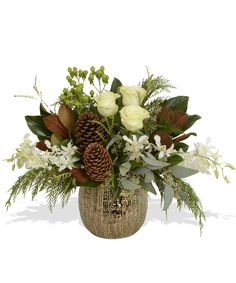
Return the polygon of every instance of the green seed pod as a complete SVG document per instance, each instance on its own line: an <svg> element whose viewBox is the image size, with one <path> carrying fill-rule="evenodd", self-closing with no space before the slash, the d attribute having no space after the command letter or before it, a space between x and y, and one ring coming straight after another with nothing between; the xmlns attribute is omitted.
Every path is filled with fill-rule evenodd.
<svg viewBox="0 0 236 283"><path fill-rule="evenodd" d="M95 74L98 79L102 79L101 78L103 74L104 73L100 70L97 70Z"/></svg>
<svg viewBox="0 0 236 283"><path fill-rule="evenodd" d="M71 83L72 86L75 87L77 86L77 84L75 80L72 80Z"/></svg>
<svg viewBox="0 0 236 283"><path fill-rule="evenodd" d="M88 72L89 71L85 70L84 69L82 78L85 79L86 79Z"/></svg>
<svg viewBox="0 0 236 283"><path fill-rule="evenodd" d="M70 74L72 72L72 68L70 67L67 69Z"/></svg>
<svg viewBox="0 0 236 283"><path fill-rule="evenodd" d="M68 89L66 88L64 88L63 91L64 94L67 94L68 93Z"/></svg>
<svg viewBox="0 0 236 283"><path fill-rule="evenodd" d="M105 69L104 65L103 67L102 65L100 68L100 71L104 73Z"/></svg>
<svg viewBox="0 0 236 283"><path fill-rule="evenodd" d="M88 78L88 79L91 85L93 83L94 79L94 74L90 73L89 77Z"/></svg>
<svg viewBox="0 0 236 283"><path fill-rule="evenodd" d="M91 97L94 97L94 91L92 89L90 92Z"/></svg>
<svg viewBox="0 0 236 283"><path fill-rule="evenodd" d="M93 74L95 71L95 67L93 65L90 69L90 70Z"/></svg>
<svg viewBox="0 0 236 283"><path fill-rule="evenodd" d="M106 83L107 85L109 78L108 76L104 74L102 77L102 81L105 85Z"/></svg>
<svg viewBox="0 0 236 283"><path fill-rule="evenodd" d="M81 77L83 76L83 71L81 69L78 71L79 77Z"/></svg>

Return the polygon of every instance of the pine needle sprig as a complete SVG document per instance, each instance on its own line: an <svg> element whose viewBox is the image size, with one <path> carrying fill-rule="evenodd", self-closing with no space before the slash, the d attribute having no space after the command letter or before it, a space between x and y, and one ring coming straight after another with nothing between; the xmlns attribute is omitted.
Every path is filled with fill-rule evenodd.
<svg viewBox="0 0 236 283"><path fill-rule="evenodd" d="M47 203L50 210L56 205L57 201L60 201L63 208L66 205L73 191L76 187L76 181L72 178L70 173L66 172L67 173L62 173L58 172L58 168L54 167L50 170L42 168L34 169L29 171L23 175L19 177L15 184L10 188L9 193L10 191L10 196L5 205L7 210L12 204L15 200L18 195L22 193L24 197L28 191L31 191L32 197L32 201L38 193L44 190L46 193Z"/></svg>
<svg viewBox="0 0 236 283"><path fill-rule="evenodd" d="M205 222L206 218L205 213L204 213L201 202L199 198L196 194L193 188L188 183L183 181L183 180L176 178L175 177L175 181L177 185L178 191L178 195L181 196L177 198L177 205L180 210L183 205L184 205L188 207L189 209L193 214L196 220L198 220L199 225L200 229L200 233L202 234L203 223L203 219Z"/></svg>
<svg viewBox="0 0 236 283"><path fill-rule="evenodd" d="M141 86L143 88L147 91L147 96L143 103L145 103L149 100L155 100L161 92L170 92L171 87L172 88L175 88L171 83L169 80L162 76L159 76L155 77L152 73L152 75L150 74L148 69L147 68L148 76L145 80L142 81Z"/></svg>

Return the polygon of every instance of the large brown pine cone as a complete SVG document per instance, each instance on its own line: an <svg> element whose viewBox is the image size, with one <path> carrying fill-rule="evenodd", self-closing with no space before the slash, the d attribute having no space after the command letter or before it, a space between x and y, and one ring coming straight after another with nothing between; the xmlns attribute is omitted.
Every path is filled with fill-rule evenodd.
<svg viewBox="0 0 236 283"><path fill-rule="evenodd" d="M91 180L98 181L104 181L108 175L112 167L112 161L110 156L108 152L103 146L96 142L97 143L92 143L88 145L85 151L83 156L86 174L90 177Z"/></svg>
<svg viewBox="0 0 236 283"><path fill-rule="evenodd" d="M100 144L104 143L101 137L106 135L105 129L100 125L95 122L91 122L94 121L99 121L99 116L92 112L85 112L84 114L80 115L76 123L75 132L75 142L77 146L78 146L81 153L83 153L86 148L90 143L94 143L96 142Z"/></svg>

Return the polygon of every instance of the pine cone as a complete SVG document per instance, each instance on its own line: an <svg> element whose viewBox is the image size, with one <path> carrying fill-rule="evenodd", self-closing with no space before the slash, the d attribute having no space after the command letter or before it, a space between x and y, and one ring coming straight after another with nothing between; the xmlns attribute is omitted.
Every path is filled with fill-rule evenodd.
<svg viewBox="0 0 236 283"><path fill-rule="evenodd" d="M112 161L110 156L107 150L101 145L96 142L88 145L83 155L86 174L90 177L91 180L98 181L104 181L109 173L112 167Z"/></svg>
<svg viewBox="0 0 236 283"><path fill-rule="evenodd" d="M75 142L77 146L78 146L81 153L83 153L88 145L91 143L95 143L96 142L100 144L104 143L103 142L102 138L97 134L97 132L102 136L103 136L107 135L104 128L98 124L91 121L99 121L99 116L92 112L85 112L85 113L81 115L78 119L76 123L75 132Z"/></svg>

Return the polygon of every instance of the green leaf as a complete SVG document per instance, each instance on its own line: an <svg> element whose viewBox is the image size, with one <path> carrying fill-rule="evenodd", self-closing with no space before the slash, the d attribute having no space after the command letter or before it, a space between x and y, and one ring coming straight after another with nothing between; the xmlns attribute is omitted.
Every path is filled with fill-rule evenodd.
<svg viewBox="0 0 236 283"><path fill-rule="evenodd" d="M145 180L144 178L145 183L150 183L155 179L154 174L151 170L148 170L145 174Z"/></svg>
<svg viewBox="0 0 236 283"><path fill-rule="evenodd" d="M189 115L188 118L188 124L181 130L185 131L191 127L192 127L195 122L200 119L202 118L200 116L195 114L196 115Z"/></svg>
<svg viewBox="0 0 236 283"><path fill-rule="evenodd" d="M145 188L147 190L155 195L157 195L156 189L155 188L152 183L146 183L142 182L141 186Z"/></svg>
<svg viewBox="0 0 236 283"><path fill-rule="evenodd" d="M43 120L44 116L25 116L26 122L28 126L32 133L36 135L40 138L47 138L51 136L52 134L45 126Z"/></svg>
<svg viewBox="0 0 236 283"><path fill-rule="evenodd" d="M217 169L216 170L215 168L214 173L217 180L219 176L219 173Z"/></svg>
<svg viewBox="0 0 236 283"><path fill-rule="evenodd" d="M121 176L125 176L129 171L131 168L131 164L128 162L124 162L126 163L122 163L119 167L119 169Z"/></svg>
<svg viewBox="0 0 236 283"><path fill-rule="evenodd" d="M177 142L176 144L175 142L175 147L174 148L178 151L180 149L181 149L185 152L187 152L187 151L189 147L186 143L181 142Z"/></svg>
<svg viewBox="0 0 236 283"><path fill-rule="evenodd" d="M174 97L169 99L165 101L164 106L168 107L175 111L176 110L186 112L187 110L189 98L188 96L176 96L178 97Z"/></svg>
<svg viewBox="0 0 236 283"><path fill-rule="evenodd" d="M40 114L43 116L51 115L50 114L45 108L41 102L40 104Z"/></svg>
<svg viewBox="0 0 236 283"><path fill-rule="evenodd" d="M230 182L227 176L225 176L223 177L225 182L228 184L230 183Z"/></svg>
<svg viewBox="0 0 236 283"><path fill-rule="evenodd" d="M228 163L227 163L223 166L229 168L232 170L235 170L235 168L232 164Z"/></svg>
<svg viewBox="0 0 236 283"><path fill-rule="evenodd" d="M143 156L142 158L143 160L147 165L147 168L149 164L150 165L156 167L156 169L160 169L169 165L169 163L160 161L155 158L151 153L147 153L147 155L148 157Z"/></svg>
<svg viewBox="0 0 236 283"><path fill-rule="evenodd" d="M189 201L188 196L186 192L181 191L180 193L181 201L182 199L187 206L189 205Z"/></svg>
<svg viewBox="0 0 236 283"><path fill-rule="evenodd" d="M170 168L172 175L177 178L185 178L195 174L199 172L199 171L193 169L182 167L184 166L174 166Z"/></svg>
<svg viewBox="0 0 236 283"><path fill-rule="evenodd" d="M75 183L78 185L76 186L83 187L90 187L91 189L95 188L101 184L102 183L98 182L90 180L91 181L83 182L79 182Z"/></svg>
<svg viewBox="0 0 236 283"><path fill-rule="evenodd" d="M141 186L128 180L121 180L121 183L123 187L125 190L129 190L133 191L137 189L140 189L141 187Z"/></svg>
<svg viewBox="0 0 236 283"><path fill-rule="evenodd" d="M173 199L174 195L174 191L172 187L166 184L164 190L164 205L163 210L167 210L169 207Z"/></svg>
<svg viewBox="0 0 236 283"><path fill-rule="evenodd" d="M184 160L182 157L176 154L175 155L171 155L170 158L169 156L167 160L169 164L170 163L173 167L173 165L176 165Z"/></svg>
<svg viewBox="0 0 236 283"><path fill-rule="evenodd" d="M119 140L123 139L120 137L122 136L115 135L110 141L107 145L106 148L106 150L109 150L110 147Z"/></svg>
<svg viewBox="0 0 236 283"><path fill-rule="evenodd" d="M160 169L169 165L169 163L164 162L156 160L151 159L147 157L142 157L142 158L147 165L155 166L157 169Z"/></svg>
<svg viewBox="0 0 236 283"><path fill-rule="evenodd" d="M110 91L112 92L117 93L120 86L122 86L122 84L120 80L116 78L114 78L112 83Z"/></svg>

